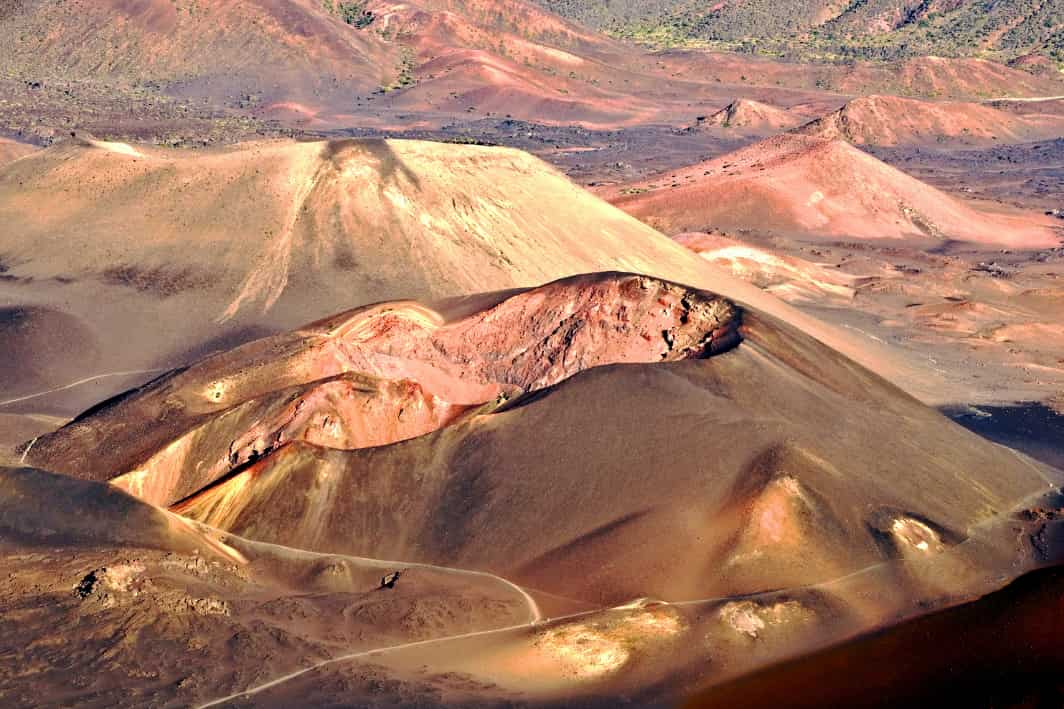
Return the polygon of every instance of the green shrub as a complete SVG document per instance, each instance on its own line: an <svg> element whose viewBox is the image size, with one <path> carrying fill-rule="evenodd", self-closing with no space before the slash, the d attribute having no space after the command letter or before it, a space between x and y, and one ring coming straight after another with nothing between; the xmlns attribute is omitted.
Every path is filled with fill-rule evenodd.
<svg viewBox="0 0 1064 709"><path fill-rule="evenodd" d="M357 1L342 1L337 6L340 18L348 24L360 29L367 27L372 24L375 18L374 14L367 8L365 2Z"/></svg>

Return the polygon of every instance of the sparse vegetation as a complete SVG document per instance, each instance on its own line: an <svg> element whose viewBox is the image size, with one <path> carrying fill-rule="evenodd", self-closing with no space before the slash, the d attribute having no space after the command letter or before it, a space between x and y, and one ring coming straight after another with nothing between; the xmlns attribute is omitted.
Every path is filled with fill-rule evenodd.
<svg viewBox="0 0 1064 709"><path fill-rule="evenodd" d="M397 90L411 86L415 84L414 70L416 67L416 60L413 50L407 47L403 47L400 51L400 59L395 80L391 84L381 87L381 91L385 93Z"/></svg>
<svg viewBox="0 0 1064 709"><path fill-rule="evenodd" d="M375 19L374 13L368 8L364 0L355 1L343 0L322 0L322 7L328 12L338 17L348 24L358 29L363 29L371 25Z"/></svg>
<svg viewBox="0 0 1064 709"><path fill-rule="evenodd" d="M338 7L341 18L348 24L360 29L367 27L372 24L375 18L373 12L367 9L365 2L339 2Z"/></svg>
<svg viewBox="0 0 1064 709"><path fill-rule="evenodd" d="M745 0L741 3L714 4L712 8L686 0L537 0L541 5L612 35L658 48L699 46L795 59L842 62L857 60L889 61L924 55L979 56L1007 61L1030 53L1042 54L1064 69L1064 2L1037 0L964 0L944 6L922 0L853 0L846 4L824 0Z"/></svg>
<svg viewBox="0 0 1064 709"><path fill-rule="evenodd" d="M483 138L469 135L460 135L443 138L440 142L463 145L484 146L491 147L499 145L497 142L490 141Z"/></svg>

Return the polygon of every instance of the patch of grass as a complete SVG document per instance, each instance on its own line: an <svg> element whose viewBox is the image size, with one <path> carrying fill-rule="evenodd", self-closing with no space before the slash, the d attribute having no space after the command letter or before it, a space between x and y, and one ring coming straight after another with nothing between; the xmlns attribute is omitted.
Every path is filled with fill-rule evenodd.
<svg viewBox="0 0 1064 709"><path fill-rule="evenodd" d="M395 80L391 84L381 87L381 91L385 93L405 88L413 85L417 82L413 73L416 65L416 61L413 50L408 47L402 47L400 51L400 60Z"/></svg>
<svg viewBox="0 0 1064 709"><path fill-rule="evenodd" d="M443 139L441 142L452 144L482 146L486 146L491 147L498 146L498 143L493 142L473 136L467 135L460 135L458 136L451 136Z"/></svg>
<svg viewBox="0 0 1064 709"><path fill-rule="evenodd" d="M375 20L374 13L368 9L365 0L321 0L322 8L328 13L340 18L347 24L359 29L363 29L370 26Z"/></svg>
<svg viewBox="0 0 1064 709"><path fill-rule="evenodd" d="M340 16L346 23L359 29L363 29L371 25L375 19L374 13L367 8L365 2L342 1L338 4L338 8Z"/></svg>

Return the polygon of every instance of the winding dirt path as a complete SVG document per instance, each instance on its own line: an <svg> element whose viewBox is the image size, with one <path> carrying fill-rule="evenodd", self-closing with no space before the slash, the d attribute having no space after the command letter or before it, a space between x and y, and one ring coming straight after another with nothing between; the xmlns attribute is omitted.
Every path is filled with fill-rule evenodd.
<svg viewBox="0 0 1064 709"><path fill-rule="evenodd" d="M166 367L162 368L157 368L106 373L90 376L62 386L47 390L2 401L0 401L0 407L33 399L68 390L94 381L109 378L138 375L143 374L153 374L168 371L172 368Z"/></svg>

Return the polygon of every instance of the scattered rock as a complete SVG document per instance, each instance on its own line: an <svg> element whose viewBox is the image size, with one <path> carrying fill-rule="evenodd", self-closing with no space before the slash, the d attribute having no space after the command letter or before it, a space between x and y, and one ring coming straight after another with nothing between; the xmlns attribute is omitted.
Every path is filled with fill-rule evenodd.
<svg viewBox="0 0 1064 709"><path fill-rule="evenodd" d="M394 588L402 573L401 571L395 571L381 578L380 588L383 589L387 588L388 589Z"/></svg>

